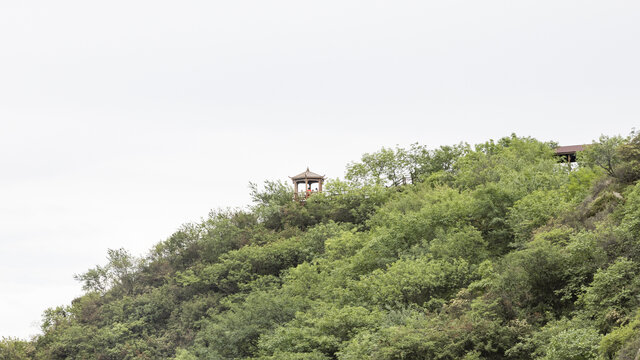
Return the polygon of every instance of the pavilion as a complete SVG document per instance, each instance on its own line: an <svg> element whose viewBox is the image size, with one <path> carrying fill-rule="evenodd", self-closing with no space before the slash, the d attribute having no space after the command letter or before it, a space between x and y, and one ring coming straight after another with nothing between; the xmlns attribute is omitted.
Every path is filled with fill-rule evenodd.
<svg viewBox="0 0 640 360"><path fill-rule="evenodd" d="M310 196L314 192L322 192L322 186L326 176L320 175L310 171L308 167L307 167L306 171L294 176L290 177L294 184L294 195L297 200L299 192L299 186L304 184L304 188L305 198ZM317 189L312 189L312 184L318 184Z"/></svg>
<svg viewBox="0 0 640 360"><path fill-rule="evenodd" d="M571 145L569 146L560 146L555 149L556 156L561 157L565 162L570 163L576 162L576 153L584 150L587 145Z"/></svg>

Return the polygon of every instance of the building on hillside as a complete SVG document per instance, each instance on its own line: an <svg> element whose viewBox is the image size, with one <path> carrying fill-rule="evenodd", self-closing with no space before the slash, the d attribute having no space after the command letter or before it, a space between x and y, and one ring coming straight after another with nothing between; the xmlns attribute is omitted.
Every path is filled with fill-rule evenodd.
<svg viewBox="0 0 640 360"><path fill-rule="evenodd" d="M577 152L583 151L587 145L571 145L569 146L558 146L555 150L556 156L560 157L562 162L572 163L576 162L576 156Z"/></svg>
<svg viewBox="0 0 640 360"><path fill-rule="evenodd" d="M312 194L318 192L322 192L322 186L326 176L320 175L310 171L308 167L305 171L289 178L293 181L294 187L294 195L295 199L304 199L308 198ZM300 191L300 185L304 186L303 191Z"/></svg>

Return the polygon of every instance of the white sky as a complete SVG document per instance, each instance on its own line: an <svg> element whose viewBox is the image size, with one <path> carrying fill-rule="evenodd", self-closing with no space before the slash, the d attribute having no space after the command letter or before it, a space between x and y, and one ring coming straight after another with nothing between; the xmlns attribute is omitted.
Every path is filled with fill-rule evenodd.
<svg viewBox="0 0 640 360"><path fill-rule="evenodd" d="M404 145L417 141L434 147L464 141L474 143L515 133L568 144L589 142L601 134L626 134L640 122L640 1L510 1L241 1L51 1L3 0L0 4L0 336L26 336L38 332L37 323L44 308L68 303L82 292L72 276L105 261L106 249L124 247L140 255L185 222L199 220L211 209L249 204L247 182L286 178L307 168L332 177L343 176L346 163L383 146Z"/></svg>

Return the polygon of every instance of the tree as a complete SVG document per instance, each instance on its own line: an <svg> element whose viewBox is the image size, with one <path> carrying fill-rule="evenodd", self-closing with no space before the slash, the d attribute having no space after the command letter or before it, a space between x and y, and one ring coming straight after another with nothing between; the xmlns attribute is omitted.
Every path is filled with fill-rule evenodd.
<svg viewBox="0 0 640 360"><path fill-rule="evenodd" d="M108 262L106 266L97 266L93 269L88 270L86 273L73 275L76 280L83 282L83 289L86 291L93 291L103 293L117 285L125 294L129 293L133 290L135 273L138 265L138 260L133 257L129 252L122 248L118 249L108 249Z"/></svg>
<svg viewBox="0 0 640 360"><path fill-rule="evenodd" d="M256 206L284 205L292 200L293 189L286 183L278 181L267 180L264 183L262 191L256 183L250 182L249 185L251 199Z"/></svg>
<svg viewBox="0 0 640 360"><path fill-rule="evenodd" d="M612 137L601 135L598 141L593 141L593 143L585 148L582 152L578 153L578 161L583 164L589 166L595 166L601 168L606 171L606 173L613 177L616 177L618 169L621 163L621 158L617 148L624 143L624 139L619 136L612 136Z"/></svg>
<svg viewBox="0 0 640 360"><path fill-rule="evenodd" d="M32 359L34 355L35 349L32 343L22 340L14 338L4 338L4 337L0 339L0 360L25 360Z"/></svg>
<svg viewBox="0 0 640 360"><path fill-rule="evenodd" d="M621 165L617 176L622 180L629 183L640 179L640 133L633 130L624 143L619 146L618 151L622 165Z"/></svg>
<svg viewBox="0 0 640 360"><path fill-rule="evenodd" d="M361 184L373 183L374 184L380 184L388 186L397 186L406 183L408 174L408 164L407 153L404 149L397 147L394 149L384 147L376 153L365 153L362 157L359 163L353 162L348 165L346 178L351 181Z"/></svg>
<svg viewBox="0 0 640 360"><path fill-rule="evenodd" d="M562 331L558 334L550 339L549 343L544 348L546 355L539 360L596 360L598 357L598 345L602 336L594 329L590 328L581 328L579 329L570 329Z"/></svg>
<svg viewBox="0 0 640 360"><path fill-rule="evenodd" d="M426 177L439 171L452 172L456 161L470 151L469 146L463 143L451 146L443 146L434 150L429 150L426 146L414 143L407 149L397 146L393 149L384 147L376 153L365 153L362 157L360 162L352 162L347 167L346 179L359 184L375 184L389 186L397 186L409 183L414 184L420 182Z"/></svg>
<svg viewBox="0 0 640 360"><path fill-rule="evenodd" d="M580 298L580 302L584 307L584 313L589 319L593 319L595 323L601 330L606 331L617 325L624 324L629 320L630 313L632 309L636 309L640 304L640 277L636 276L638 269L638 265L630 260L625 258L620 258L606 269L599 270L594 276L593 281Z"/></svg>

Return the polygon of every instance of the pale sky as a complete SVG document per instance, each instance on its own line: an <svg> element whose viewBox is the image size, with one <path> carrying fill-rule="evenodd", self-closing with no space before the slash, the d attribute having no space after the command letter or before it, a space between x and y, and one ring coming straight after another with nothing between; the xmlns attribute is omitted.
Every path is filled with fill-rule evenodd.
<svg viewBox="0 0 640 360"><path fill-rule="evenodd" d="M492 1L242 1L53 1L3 0L0 4L0 335L25 337L37 333L40 315L46 308L69 303L82 292L73 275L105 262L106 249L123 247L140 256L187 221L197 221L212 209L248 205L248 181L284 179L307 168L334 178L343 176L346 164L382 147L419 142L433 147L464 141L474 143L515 133L568 144L586 143L602 134L626 134L640 123L640 2L608 0Z"/></svg>

